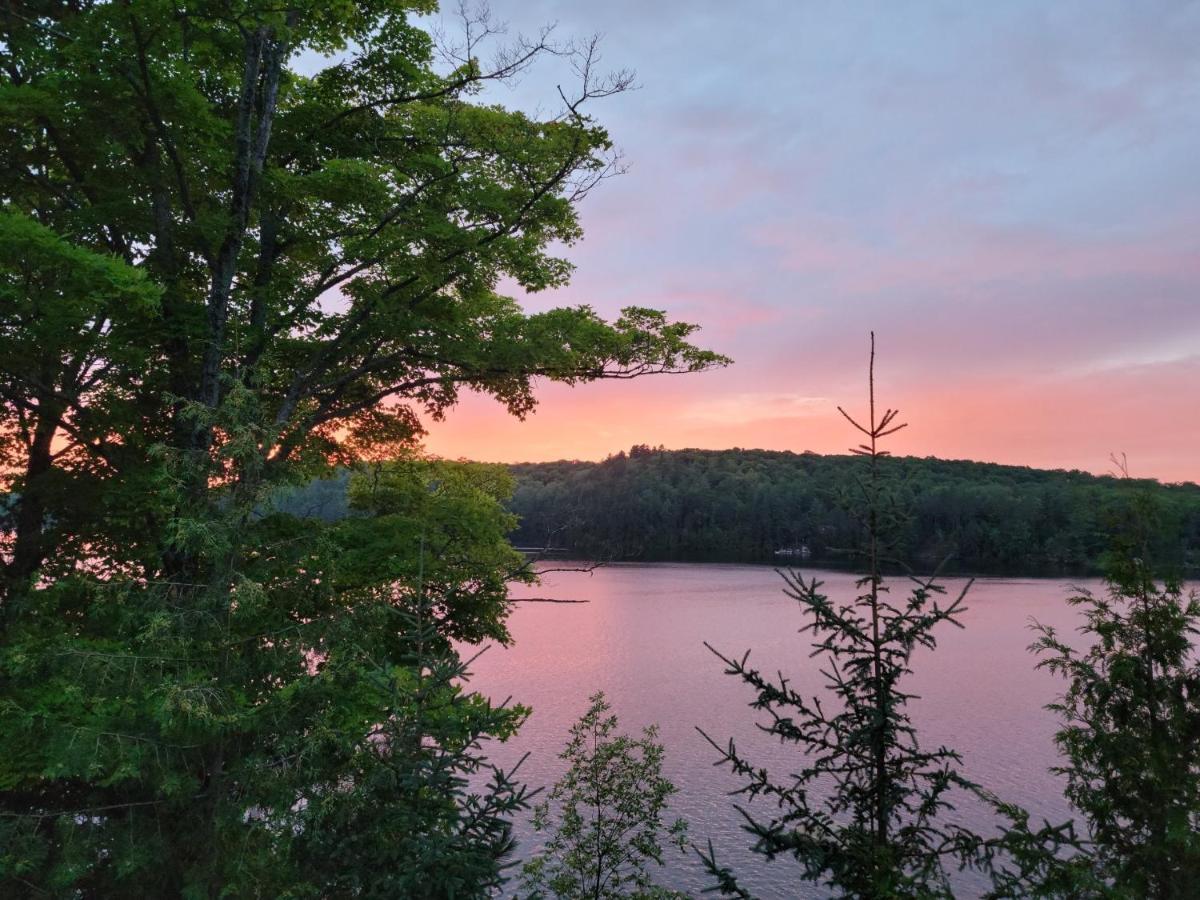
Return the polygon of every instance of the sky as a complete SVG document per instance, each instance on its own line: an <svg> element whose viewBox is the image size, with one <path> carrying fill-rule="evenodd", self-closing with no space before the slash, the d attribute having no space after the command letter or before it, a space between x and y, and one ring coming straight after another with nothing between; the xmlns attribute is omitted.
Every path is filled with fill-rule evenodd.
<svg viewBox="0 0 1200 900"><path fill-rule="evenodd" d="M900 410L909 427L893 438L892 452L1105 472L1112 452L1127 454L1132 475L1200 482L1200 4L1185 2L974 3L708 2L701 0L492 0L492 12L516 34L553 22L560 37L602 33L605 65L636 70L638 89L597 103L593 111L623 151L629 171L594 190L580 209L585 238L565 252L577 267L570 287L523 299L530 310L583 302L610 316L627 304L660 308L703 327L697 341L736 360L727 370L579 386L542 385L538 412L520 423L487 398L470 396L431 429L425 446L438 455L502 461L602 458L634 445L840 452L856 440L835 407L863 408L869 331L876 331L878 400ZM486 97L509 106L552 108L565 73L551 64Z"/></svg>

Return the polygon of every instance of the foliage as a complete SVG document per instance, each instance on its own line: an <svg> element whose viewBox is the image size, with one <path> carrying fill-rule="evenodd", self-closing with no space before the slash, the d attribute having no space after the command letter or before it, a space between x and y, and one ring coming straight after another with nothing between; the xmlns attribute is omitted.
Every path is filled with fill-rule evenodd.
<svg viewBox="0 0 1200 900"><path fill-rule="evenodd" d="M1107 597L1082 590L1069 601L1083 610L1084 622L1079 631L1091 641L1081 652L1047 626L1038 626L1041 635L1033 648L1044 656L1039 665L1066 678L1067 690L1052 707L1064 721L1055 738L1065 759L1058 771L1067 777L1066 796L1085 818L1093 843L1092 859L1099 875L1122 897L1179 898L1193 895L1200 878L1200 666L1195 657L1195 639L1200 630L1200 597L1185 593L1178 579L1157 579L1144 556L1146 526L1154 519L1152 506L1143 495L1133 503L1132 525L1120 534L1106 580Z"/></svg>
<svg viewBox="0 0 1200 900"><path fill-rule="evenodd" d="M339 560L339 587L350 590L395 582L414 583L419 573L428 595L437 598L432 608L441 633L453 639L476 643L489 638L506 644L507 584L517 581L531 582L534 576L524 557L512 548L506 537L516 522L499 502L511 496L513 480L502 466L437 460L399 459L385 465L371 464L349 483L349 505L353 515L337 522L330 530ZM397 555L392 548L426 546L428 556Z"/></svg>
<svg viewBox="0 0 1200 900"><path fill-rule="evenodd" d="M505 598L491 582L496 555L512 556L504 535L510 519L500 506L508 476L499 468L481 490L479 467L453 474L454 464L407 461L367 467L351 481L361 514L331 526L274 514L242 522L235 535L210 522L199 539L246 547L230 567L230 583L217 586L64 581L33 595L30 612L0 656L6 680L0 749L6 847L19 847L0 869L7 884L55 891L82 888L104 895L392 896L474 896L498 879L498 867L511 848L506 817L525 797L504 773L492 772L494 789L482 791L467 780L490 771L477 749L480 738L511 736L526 711L494 708L465 688L466 670L450 640L454 635L504 635ZM475 528L449 533L425 510L438 505L475 512ZM378 556L347 551L374 522L386 539L371 544ZM436 494L378 487L429 483L438 475Z"/></svg>
<svg viewBox="0 0 1200 900"><path fill-rule="evenodd" d="M444 641L437 623L439 597L422 591L409 598L409 605L389 605L382 613L397 622L408 664L331 672L330 689L341 684L364 693L364 712L377 716L379 710L387 711L365 741L336 729L319 735L328 756L323 771L307 771L294 781L298 802L270 825L294 832L288 854L302 872L304 888L293 893L318 897L480 897L501 884L500 866L513 851L512 817L527 806L526 792L511 775L488 764L479 747L482 739L510 739L529 711L521 707L493 707L487 699L464 690L469 667ZM293 738L298 750L311 745L313 737ZM347 865L348 860L371 860L372 866Z"/></svg>
<svg viewBox="0 0 1200 900"><path fill-rule="evenodd" d="M504 578L525 576L505 541L507 477L497 469L411 460L424 423L438 420L467 388L490 394L518 417L533 409L536 378L573 382L710 368L724 359L689 343L693 327L653 310L629 309L611 324L584 306L528 314L496 289L503 279L531 292L565 284L571 266L552 251L581 237L575 204L615 168L611 142L588 105L629 85L595 72L596 43L557 42L549 32L498 47L487 16L466 11L465 43L438 45L411 17L433 11L430 0L368 0L359 3L131 0L127 3L9 4L0 23L0 516L0 893L107 896L396 896L403 873L446 872L427 895L475 896L496 880L509 842L500 820L521 797L503 778L491 792L466 788L483 766L474 742L511 733L522 711L492 708L461 685L454 641L506 640ZM579 74L559 110L533 116L481 101L480 92L542 60L563 60ZM285 490L338 470L350 471L349 517L319 516L278 503ZM331 55L316 73L303 75L294 61Z"/></svg>
<svg viewBox="0 0 1200 900"><path fill-rule="evenodd" d="M98 514L117 515L96 483L104 475L113 432L128 429L137 417L129 396L148 364L153 349L131 340L159 313L160 289L140 270L113 256L79 246L10 207L0 210L0 487L8 486L21 492L0 513L0 592L10 593L26 583L55 555L75 558L86 551L81 545L89 533L95 539L93 523Z"/></svg>
<svg viewBox="0 0 1200 900"><path fill-rule="evenodd" d="M640 739L617 733L618 721L602 692L591 696L589 708L571 730L571 737L560 757L570 764L566 773L552 788L548 800L535 807L535 830L552 832L540 856L525 865L522 882L530 897L556 897L565 900L607 900L630 897L648 899L682 896L655 885L646 866L651 862L662 865L662 815L675 788L661 773L664 749L653 725L645 729ZM686 823L679 818L664 830L672 843L686 847Z"/></svg>
<svg viewBox="0 0 1200 900"><path fill-rule="evenodd" d="M998 833L986 836L960 831L955 835L961 855L989 877L992 887L982 896L987 900L1020 900L1031 897L1060 900L1082 900L1111 897L1110 889L1091 863L1085 849L1086 841L1078 834L1073 820L1057 824L1044 820L1040 826L1033 826L1029 812L978 787L972 792L993 810L997 818Z"/></svg>
<svg viewBox="0 0 1200 900"><path fill-rule="evenodd" d="M869 465L859 457L742 449L670 451L639 446L598 463L563 461L512 466L518 481L511 508L522 518L513 539L521 546L560 547L590 558L699 561L790 561L774 551L808 549L813 563L841 565L848 551L861 554L868 542L864 527L846 509ZM1111 532L1108 522L1124 503L1119 483L1112 477L963 461L899 457L889 460L890 497L900 515L890 525L892 555L915 569L928 571L949 557L951 566L968 572L1047 574L1101 571ZM1146 481L1139 483L1159 498L1163 507L1151 536L1150 559L1164 563L1200 567L1200 486L1185 484L1168 486Z"/></svg>
<svg viewBox="0 0 1200 900"><path fill-rule="evenodd" d="M878 448L881 439L904 427L891 409L876 417L874 390L874 339L871 335L870 412L866 427L842 412L867 441L854 450L869 464L869 478L861 483L861 513L867 537L866 573L858 582L860 593L849 605L837 605L821 592L821 582L785 571L786 592L800 604L808 620L801 630L812 635L813 656L820 656L831 702L799 694L782 674L776 679L748 665L748 654L732 659L709 647L726 664L726 671L751 687L756 696L751 706L771 717L760 728L804 752L804 765L784 782L743 755L731 739L725 748L709 739L725 764L745 782L740 792L750 800L764 798L777 810L765 821L741 806L745 829L755 838L754 850L767 858L792 857L803 880L823 885L839 896L866 898L951 898L948 865L966 865L974 860L963 851L978 844L974 836L946 822L954 788L973 789L958 772L959 754L945 747L922 749L906 704L913 697L902 688L915 649L935 647L934 628L956 622L966 590L948 604L938 600L944 589L930 580L919 580L904 601L893 603L879 567L887 554L890 513L882 471L888 453ZM720 891L728 896L747 896L732 871L719 865L710 848L703 858Z"/></svg>

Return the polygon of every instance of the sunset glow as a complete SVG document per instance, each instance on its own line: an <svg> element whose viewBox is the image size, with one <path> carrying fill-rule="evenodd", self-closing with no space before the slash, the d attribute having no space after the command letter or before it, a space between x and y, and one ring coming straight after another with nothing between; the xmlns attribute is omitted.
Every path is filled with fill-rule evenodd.
<svg viewBox="0 0 1200 900"><path fill-rule="evenodd" d="M434 453L504 461L603 457L639 443L681 447L753 447L840 453L850 437L834 407L863 400L867 332L880 336L880 395L912 424L897 440L896 452L1106 472L1110 452L1127 452L1133 473L1168 480L1200 480L1200 434L1194 387L1200 380L1200 182L1194 172L1200 149L1200 7L1172 4L1135 9L1117 3L852 9L839 6L782 5L770 16L743 17L724 7L700 15L693 4L583 3L546 0L504 10L514 32L556 20L562 33L602 31L609 66L637 68L641 88L595 108L630 164L627 174L602 184L582 206L585 239L564 252L578 267L570 288L525 299L530 308L586 303L611 316L626 304L655 307L702 326L700 342L735 359L730 369L699 375L567 388L543 386L539 412L519 424L486 398L467 397L426 440ZM495 101L518 105L553 92L553 70L492 94Z"/></svg>

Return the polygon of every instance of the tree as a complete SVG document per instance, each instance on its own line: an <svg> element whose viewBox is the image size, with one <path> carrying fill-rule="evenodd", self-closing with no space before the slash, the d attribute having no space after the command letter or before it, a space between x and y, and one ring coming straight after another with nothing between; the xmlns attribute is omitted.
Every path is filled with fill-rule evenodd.
<svg viewBox="0 0 1200 900"><path fill-rule="evenodd" d="M12 891L89 889L106 896L224 893L269 896L476 896L499 880L499 868L511 849L509 816L525 803L524 792L478 753L480 739L511 737L527 710L494 706L466 689L467 668L450 639L505 638L502 579L531 577L504 537L512 519L500 505L512 483L501 468L404 460L365 468L351 478L352 516L331 525L266 511L239 529L244 546L226 608L216 608L207 592L172 593L170 586L57 584L38 595L42 617L57 605L79 622L69 635L49 617L3 648L5 733L0 739L5 809L0 876ZM224 528L206 528L205 540L228 540ZM494 783L486 790L467 782L486 775ZM203 768L218 749L219 774Z"/></svg>
<svg viewBox="0 0 1200 900"><path fill-rule="evenodd" d="M1079 631L1092 641L1082 652L1065 641L1050 626L1037 626L1041 636L1032 648L1044 656L1038 665L1065 678L1067 691L1051 707L1064 721L1055 739L1065 759L1057 771L1067 777L1066 796L1087 822L1093 844L1091 858L1099 876L1121 897L1180 898L1193 895L1200 880L1200 667L1193 647L1200 630L1200 597L1185 593L1178 579L1156 577L1147 560L1147 546L1157 514L1147 495L1141 494L1132 501L1126 521L1118 526L1103 598L1083 589L1069 601L1083 610L1084 622Z"/></svg>
<svg viewBox="0 0 1200 900"><path fill-rule="evenodd" d="M188 456L188 504L207 498L226 433L216 415L241 390L252 403L258 468L235 479L244 493L303 469L404 444L422 431L417 411L440 418L465 386L492 394L519 416L533 409L532 379L540 376L569 382L706 368L724 360L686 342L693 328L646 309L630 309L611 327L585 306L529 315L493 289L502 276L534 291L564 284L571 268L546 248L581 236L573 206L613 169L610 138L584 111L587 102L625 89L629 75L601 78L595 70L595 44L556 44L548 33L501 50L492 69L478 61L491 26L486 18L468 16L465 45L441 48L458 66L439 73L431 39L407 17L433 8L421 0L376 0L346 8L311 2L178 5L157 0L125 4L46 5L36 16L9 9L4 19L2 175L5 241L16 240L3 271L11 294L50 282L0 311L4 333L44 337L37 320L54 301L50 341L20 341L0 358L7 434L29 430L29 438L8 443L4 470L16 473L12 487L34 505L38 482L91 465L108 479L135 468L158 445ZM543 121L468 100L489 82L514 77L547 54L570 57L581 83L559 114ZM153 305L143 301L128 315L118 297L93 298L56 274L59 262L38 251L13 258L37 226L42 246L66 234L76 250L152 283ZM57 547L43 533L48 512L17 532L8 594L20 594ZM298 53L343 50L356 49L310 78L287 66ZM65 445L47 451L44 433L54 433Z"/></svg>
<svg viewBox="0 0 1200 900"><path fill-rule="evenodd" d="M686 823L680 818L664 829L662 815L675 788L661 773L664 749L653 726L647 727L639 739L617 733L618 721L601 691L590 698L589 708L570 731L571 737L560 757L569 763L567 772L551 789L548 800L535 807L535 830L551 832L542 853L523 868L523 886L531 897L556 897L565 900L611 900L615 898L667 898L683 896L655 885L647 868L649 863L663 864L663 833L682 850L686 845Z"/></svg>
<svg viewBox="0 0 1200 900"><path fill-rule="evenodd" d="M530 710L519 706L496 705L466 689L470 667L447 641L441 623L467 582L458 579L439 588L431 563L455 563L422 534L414 591L392 591L384 604L358 611L392 620L397 642L384 661L353 653L326 663L324 691L337 693L338 716L353 718L357 715L378 720L364 741L359 730L333 719L321 733L289 736L298 753L310 752L315 744L323 749L318 766L297 765L290 787L298 799L289 812L272 822L273 827L289 829L294 836L286 845L288 861L297 869L292 895L320 897L434 898L482 896L501 885L503 868L514 847L512 819L527 803L526 789L513 780L513 773L490 766L480 749L483 739L511 739Z"/></svg>
<svg viewBox="0 0 1200 900"><path fill-rule="evenodd" d="M594 42L558 43L549 32L499 48L492 65L480 60L495 32L486 16L465 12L464 42L439 46L410 17L433 11L428 0L373 0L350 4L133 0L127 3L9 4L0 15L0 471L5 494L0 603L0 883L5 891L128 896L367 894L401 863L385 836L388 819L413 823L408 849L460 846L433 838L457 832L489 861L454 891L464 897L494 881L503 840L446 823L473 817L462 792L444 816L400 815L396 803L424 803L451 772L467 772L472 736L510 734L520 714L490 709L432 673L455 671L451 640L505 639L503 477L483 469L359 467L413 451L427 421L440 419L465 387L492 395L518 417L533 410L536 378L574 382L711 368L725 360L688 342L694 328L653 310L629 309L609 324L586 306L530 314L496 290L502 278L533 292L565 284L571 267L549 249L581 237L574 205L615 168L609 135L588 114L590 102L628 87L628 75L599 76ZM558 112L537 118L477 100L484 87L552 57L574 66L580 78ZM356 469L353 516L337 523L268 510L281 489L332 473L339 464ZM375 839L344 843L334 823L351 821ZM303 56L335 55L311 77L293 66ZM384 803L389 777L425 780ZM414 642L416 609L430 640Z"/></svg>
<svg viewBox="0 0 1200 900"><path fill-rule="evenodd" d="M821 583L791 571L783 572L787 594L800 604L808 620L802 631L813 634L813 655L824 659L823 673L833 704L799 694L781 673L776 681L748 664L749 653L733 659L708 646L725 664L727 672L750 686L757 695L751 706L771 716L761 728L782 741L796 744L805 754L804 766L788 781L779 781L741 754L732 740L724 748L707 737L726 764L746 781L741 793L770 800L778 811L766 822L739 806L756 851L769 858L789 856L800 865L799 878L828 887L839 896L864 898L953 897L947 863L967 864L976 842L945 820L952 788L973 788L958 772L959 754L945 747L922 749L906 706L912 696L903 689L913 651L936 646L933 630L941 624L956 624L968 586L949 604L938 602L944 589L932 579L914 579L915 586L902 603L892 603L881 569L887 554L889 504L883 480L886 454L879 442L904 427L890 408L877 417L874 390L874 338L871 334L869 416L864 426L838 408L867 441L852 451L865 458L866 472L860 484L862 516L867 536L866 573L858 582L860 593L849 605L837 606L821 590ZM702 857L724 895L748 897L732 871L718 864L711 847Z"/></svg>

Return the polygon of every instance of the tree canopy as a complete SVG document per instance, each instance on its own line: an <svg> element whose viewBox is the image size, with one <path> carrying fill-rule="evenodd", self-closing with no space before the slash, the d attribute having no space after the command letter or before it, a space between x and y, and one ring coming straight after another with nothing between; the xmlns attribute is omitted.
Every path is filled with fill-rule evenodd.
<svg viewBox="0 0 1200 900"><path fill-rule="evenodd" d="M629 75L597 72L595 41L558 41L550 31L502 44L488 16L465 10L461 38L438 42L414 18L435 8L424 0L268 3L252 0L9 3L0 14L0 556L0 883L5 891L131 896L381 896L420 889L430 896L471 896L495 881L510 844L503 813L524 800L500 772L491 792L473 795L468 783L486 767L477 742L512 734L524 711L494 707L466 689L455 641L506 640L504 579L524 575L506 541L508 477L494 468L421 462L413 455L419 436L469 389L488 393L519 417L532 410L537 378L572 382L711 368L726 360L689 342L695 327L637 307L608 322L586 305L528 314L499 284L534 292L564 285L572 267L559 253L581 236L575 205L615 168L613 147L590 104L629 86ZM558 60L576 73L547 114L505 109L481 96L487 85L516 77L540 60ZM334 523L273 505L281 489L333 471L346 466L351 515Z"/></svg>
<svg viewBox="0 0 1200 900"><path fill-rule="evenodd" d="M521 546L562 548L599 559L795 562L802 558L828 565L844 562L867 546L866 528L845 510L855 505L866 462L856 457L743 449L666 451L640 445L600 462L562 461L511 466L518 483L511 507L521 518L514 540ZM1127 502L1120 479L1083 473L930 458L898 457L888 463L895 476L891 557L928 572L949 557L949 567L975 572L1045 574L1100 571ZM1161 501L1147 548L1153 560L1176 569L1200 565L1200 486L1137 482ZM794 555L776 556L776 550L795 551Z"/></svg>

